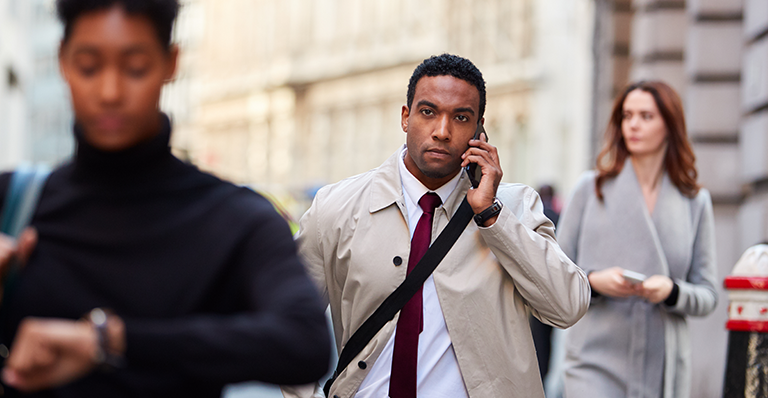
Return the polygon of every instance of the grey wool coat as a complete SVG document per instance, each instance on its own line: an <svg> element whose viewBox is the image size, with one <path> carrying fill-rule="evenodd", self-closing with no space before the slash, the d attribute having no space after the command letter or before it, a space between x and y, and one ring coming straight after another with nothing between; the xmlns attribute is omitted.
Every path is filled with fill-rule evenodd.
<svg viewBox="0 0 768 398"><path fill-rule="evenodd" d="M597 271L616 266L648 275L668 275L679 287L679 296L676 305L652 304L638 297L624 298L594 297L586 316L569 331L566 343L565 397L686 398L690 396L690 350L686 316L704 316L713 311L717 302L714 225L711 198L704 188L692 199L682 195L665 172L653 214L649 213L632 165L628 159L619 175L602 184L603 202L595 194L595 172L587 172L581 178L560 219L558 241L564 252L586 272Z"/></svg>

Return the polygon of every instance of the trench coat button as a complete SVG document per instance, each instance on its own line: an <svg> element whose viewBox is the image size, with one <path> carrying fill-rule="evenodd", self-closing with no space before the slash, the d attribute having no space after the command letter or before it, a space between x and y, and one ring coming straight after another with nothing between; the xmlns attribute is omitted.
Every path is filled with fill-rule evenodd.
<svg viewBox="0 0 768 398"><path fill-rule="evenodd" d="M341 398L337 395L334 395L333 398Z"/></svg>
<svg viewBox="0 0 768 398"><path fill-rule="evenodd" d="M367 364L363 361L359 361L358 364L359 368L364 370L365 369L367 368Z"/></svg>
<svg viewBox="0 0 768 398"><path fill-rule="evenodd" d="M396 266L400 266L402 263L402 258L399 256L395 256L393 259L393 264Z"/></svg>

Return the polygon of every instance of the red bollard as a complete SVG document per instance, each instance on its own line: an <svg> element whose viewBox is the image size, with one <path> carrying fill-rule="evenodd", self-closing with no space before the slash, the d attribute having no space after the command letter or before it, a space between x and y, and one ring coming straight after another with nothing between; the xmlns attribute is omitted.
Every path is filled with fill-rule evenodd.
<svg viewBox="0 0 768 398"><path fill-rule="evenodd" d="M726 277L724 284L729 296L729 319L725 327L729 330L728 350L723 398L747 398L768 397L768 244L760 244L747 249L734 268L731 276Z"/></svg>

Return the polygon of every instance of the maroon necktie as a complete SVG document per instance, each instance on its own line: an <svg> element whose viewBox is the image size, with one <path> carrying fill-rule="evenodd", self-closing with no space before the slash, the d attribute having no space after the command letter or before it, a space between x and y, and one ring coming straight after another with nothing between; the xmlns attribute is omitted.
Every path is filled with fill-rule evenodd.
<svg viewBox="0 0 768 398"><path fill-rule="evenodd" d="M390 380L389 393L390 398L415 398L417 390L417 362L419 334L423 328L422 295L422 288L420 288L402 309L397 323ZM419 205L422 209L423 213L418 222L412 238L407 271L409 274L429 248L431 241L431 233L433 217L435 208L441 204L441 198L436 194L428 191L419 201Z"/></svg>

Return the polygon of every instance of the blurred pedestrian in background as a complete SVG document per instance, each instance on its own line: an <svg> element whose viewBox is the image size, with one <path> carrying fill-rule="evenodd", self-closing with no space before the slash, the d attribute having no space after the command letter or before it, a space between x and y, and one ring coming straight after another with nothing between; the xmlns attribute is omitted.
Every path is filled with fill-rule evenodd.
<svg viewBox="0 0 768 398"><path fill-rule="evenodd" d="M593 291L592 303L586 316L568 332L566 346L565 396L569 398L588 397L648 397L685 398L690 395L690 355L686 317L708 315L717 304L714 228L712 205L709 193L698 186L694 154L688 141L682 104L678 95L665 83L654 81L636 83L627 87L615 101L606 133L604 147L597 159L596 171L584 173L559 220L558 240L564 251L586 271Z"/></svg>
<svg viewBox="0 0 768 398"><path fill-rule="evenodd" d="M172 26L178 10L177 0L58 0L56 9L66 28L59 53L60 68L69 87L74 110L77 150L73 160L52 172L44 188L31 226L16 243L0 236L0 267L7 268L11 257L27 262L13 296L3 298L1 331L11 349L2 374L7 396L39 391L35 396L158 396L219 397L225 384L249 380L291 384L312 382L325 374L329 361L329 336L319 297L298 259L288 226L266 199L251 191L220 180L176 159L169 151L171 120L157 109L162 86L174 76L179 51L170 42ZM0 201L5 199L11 174L1 174Z"/></svg>
<svg viewBox="0 0 768 398"><path fill-rule="evenodd" d="M543 323L531 315L530 320L531 331L534 342L541 378L544 379L549 370L549 365L551 353L553 327ZM544 214L549 218L557 228L559 218L559 213L555 208L554 204L555 192L554 188L548 184L544 184L539 189L539 194L542 201Z"/></svg>

